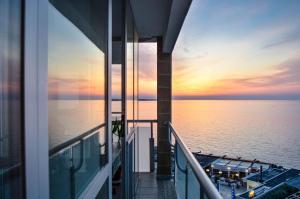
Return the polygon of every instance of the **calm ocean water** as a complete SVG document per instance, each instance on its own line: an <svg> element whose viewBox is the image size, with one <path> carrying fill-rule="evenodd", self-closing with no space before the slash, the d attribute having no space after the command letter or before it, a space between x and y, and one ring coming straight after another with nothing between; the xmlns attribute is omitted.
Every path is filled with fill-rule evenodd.
<svg viewBox="0 0 300 199"><path fill-rule="evenodd" d="M174 126L192 151L201 151L205 153L212 153L218 155L227 155L233 157L241 157L249 159L256 159L281 165L287 167L292 167L300 169L300 101L286 101L232 100L174 100L172 117ZM49 101L49 128L50 148L69 139L97 125L97 121L103 121L103 104L95 101ZM142 101L139 106L140 110L140 119L156 119L156 101ZM120 102L113 102L113 111L119 111ZM129 110L131 105L133 103L129 103Z"/></svg>

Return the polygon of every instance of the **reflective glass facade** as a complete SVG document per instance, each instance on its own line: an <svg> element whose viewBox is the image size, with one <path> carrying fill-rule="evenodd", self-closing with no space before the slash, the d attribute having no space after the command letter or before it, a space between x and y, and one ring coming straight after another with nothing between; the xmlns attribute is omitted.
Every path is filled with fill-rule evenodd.
<svg viewBox="0 0 300 199"><path fill-rule="evenodd" d="M92 1L79 2L61 1L49 1L48 15L48 125L50 156L49 162L50 190L50 198L76 198L80 196L101 169L107 164L108 158L108 149L106 125L106 91L107 37L107 4L105 0L96 2Z"/></svg>
<svg viewBox="0 0 300 199"><path fill-rule="evenodd" d="M138 186L142 175L138 172L154 172L154 146L153 127L157 122L155 118L143 126L139 120L143 117L139 110L140 90L140 56L141 42L148 42L155 44L161 36L160 31L166 27L159 27L157 34L150 31L146 37L138 30L137 9L132 1L126 0L0 0L0 143L0 199L19 198L37 199L42 198L68 199L79 198L113 198L116 190L121 198L139 198L137 194ZM146 129L146 136L140 136L140 126ZM171 5L161 4L166 8ZM153 110L157 108L147 107ZM144 159L146 163L142 166Z"/></svg>

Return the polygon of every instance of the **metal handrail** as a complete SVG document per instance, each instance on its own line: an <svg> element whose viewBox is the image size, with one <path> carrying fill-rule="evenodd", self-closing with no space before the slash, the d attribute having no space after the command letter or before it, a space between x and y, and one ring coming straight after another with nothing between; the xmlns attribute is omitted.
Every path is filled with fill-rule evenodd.
<svg viewBox="0 0 300 199"><path fill-rule="evenodd" d="M73 145L74 143L79 142L86 137L91 135L95 133L100 133L96 131L99 130L101 128L105 127L106 124L104 123L93 128L82 134L59 145L53 148L49 151L49 156L51 156Z"/></svg>
<svg viewBox="0 0 300 199"><path fill-rule="evenodd" d="M151 138L153 138L153 123L158 123L158 120L156 119L144 119L142 120L127 120L128 123L135 123L133 122L138 123L149 123L150 124L151 132Z"/></svg>
<svg viewBox="0 0 300 199"><path fill-rule="evenodd" d="M193 170L196 177L201 187L203 187L205 193L209 198L214 199L222 199L222 197L219 193L214 185L206 174L202 167L201 167L199 163L178 134L177 133L171 122L169 122L169 127L177 143L180 147L185 156L186 159L192 170Z"/></svg>
<svg viewBox="0 0 300 199"><path fill-rule="evenodd" d="M151 138L153 138L153 123L157 123L158 121L159 120L151 119L137 120L133 120L131 119L126 121L128 122L126 123L149 123L151 128ZM135 131L131 132L128 136L126 142L127 140L127 142L132 140L132 138L135 133Z"/></svg>
<svg viewBox="0 0 300 199"><path fill-rule="evenodd" d="M156 123L159 121L154 119L150 119L148 120L127 120L127 122L132 123L132 122L143 123Z"/></svg>
<svg viewBox="0 0 300 199"><path fill-rule="evenodd" d="M110 113L114 114L122 114L122 112L116 111L114 111Z"/></svg>

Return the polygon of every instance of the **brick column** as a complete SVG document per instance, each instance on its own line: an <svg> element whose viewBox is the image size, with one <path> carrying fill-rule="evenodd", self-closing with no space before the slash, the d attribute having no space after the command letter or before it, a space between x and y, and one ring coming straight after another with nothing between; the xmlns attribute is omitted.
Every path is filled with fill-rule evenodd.
<svg viewBox="0 0 300 199"><path fill-rule="evenodd" d="M162 39L160 36L157 40L157 117L158 121L157 149L158 162L157 167L157 179L169 179L171 176L171 149L169 143L169 139L168 122L171 121L171 116L172 94L172 53L163 53L163 48Z"/></svg>

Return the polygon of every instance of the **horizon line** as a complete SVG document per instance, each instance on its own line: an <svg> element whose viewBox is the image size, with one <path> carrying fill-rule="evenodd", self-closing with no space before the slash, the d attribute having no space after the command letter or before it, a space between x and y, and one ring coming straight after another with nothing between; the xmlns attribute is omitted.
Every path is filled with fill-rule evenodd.
<svg viewBox="0 0 300 199"><path fill-rule="evenodd" d="M172 96L173 101L174 100L300 100L300 94L291 94L287 95L221 95L201 96ZM102 96L90 96L84 95L74 96L70 95L64 96L53 96L53 95L48 97L49 100L102 100L105 98ZM140 96L138 99L141 101L150 101L157 100L157 97L153 96ZM112 96L112 101L120 101L121 99L120 97ZM128 96L128 98L126 99L133 100L132 96Z"/></svg>

